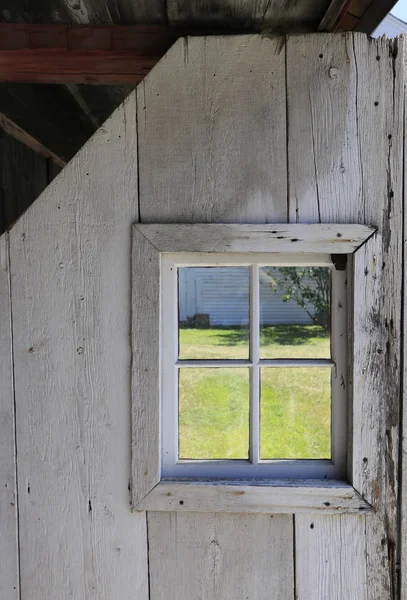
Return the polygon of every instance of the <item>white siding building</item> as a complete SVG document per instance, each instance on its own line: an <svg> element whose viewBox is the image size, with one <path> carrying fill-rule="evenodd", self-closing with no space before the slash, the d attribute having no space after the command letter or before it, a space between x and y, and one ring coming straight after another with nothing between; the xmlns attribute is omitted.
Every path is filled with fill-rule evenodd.
<svg viewBox="0 0 407 600"><path fill-rule="evenodd" d="M198 314L209 315L210 326L244 326L249 324L249 267L193 267L180 269L179 274L179 299L180 321L184 322ZM271 325L284 324L292 324L305 325L312 324L312 320L304 309L299 306L294 300L283 302L281 290L274 291L270 283L270 279L264 271L260 271L260 294L261 320L263 324Z"/></svg>
<svg viewBox="0 0 407 600"><path fill-rule="evenodd" d="M391 14L388 14L373 33L372 36L375 37L379 37L384 35L388 38L392 38L396 37L401 34L407 33L407 23L398 18Z"/></svg>

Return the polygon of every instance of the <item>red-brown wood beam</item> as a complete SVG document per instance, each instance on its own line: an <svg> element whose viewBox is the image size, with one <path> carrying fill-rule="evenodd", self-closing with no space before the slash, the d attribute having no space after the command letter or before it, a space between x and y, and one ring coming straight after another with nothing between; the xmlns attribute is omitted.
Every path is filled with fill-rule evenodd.
<svg viewBox="0 0 407 600"><path fill-rule="evenodd" d="M340 24L354 0L332 0L322 20L318 27L318 31L325 32L334 32L338 30Z"/></svg>
<svg viewBox="0 0 407 600"><path fill-rule="evenodd" d="M209 32L189 30L158 25L146 25L99 27L50 25L4 24L0 23L0 82L47 83L124 84L136 84L146 75L180 36L194 34L202 35Z"/></svg>

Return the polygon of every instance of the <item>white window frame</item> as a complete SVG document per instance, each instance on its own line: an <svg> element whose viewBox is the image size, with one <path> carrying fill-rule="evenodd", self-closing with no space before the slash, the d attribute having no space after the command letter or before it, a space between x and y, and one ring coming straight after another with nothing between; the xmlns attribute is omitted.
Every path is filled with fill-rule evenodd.
<svg viewBox="0 0 407 600"><path fill-rule="evenodd" d="M163 405L166 401L162 394L163 344L162 327L168 326L161 309L166 304L162 286L167 253L176 264L186 252L189 260L194 252L194 264L207 264L208 254L225 264L236 259L240 265L246 256L246 262L252 264L254 255L263 254L265 264L270 265L270 252L277 260L291 255L298 266L301 255L306 265L319 260L326 261L326 255L354 255L376 231L364 225L338 225L334 224L314 225L221 225L135 225L133 240L133 283L132 446L132 479L133 505L136 510L217 510L237 512L290 512L312 511L366 513L372 508L352 486L352 468L342 477L345 456L340 457L340 472L317 473L323 478L326 474L329 479L308 479L304 470L298 473L301 479L296 479L294 470L288 473L284 464L276 477L254 475L249 479L246 474L219 473L219 478L201 476L165 477L162 456L162 427ZM348 372L340 350L335 348L336 331L331 345L338 377ZM170 304L173 308L176 298L176 286L172 285L172 298ZM344 420L333 412L332 422ZM346 435L346 428L342 428L340 436ZM349 463L353 452L349 451L347 457ZM173 315L168 320L174 328ZM346 329L346 323L337 325ZM344 448L343 439L339 444ZM341 480L330 478L339 476Z"/></svg>
<svg viewBox="0 0 407 600"><path fill-rule="evenodd" d="M346 477L347 438L347 408L346 353L347 337L346 306L346 271L336 270L330 254L272 254L258 253L243 254L199 253L162 253L161 258L161 297L166 299L161 304L161 318L162 328L161 353L162 474L164 478L176 477L225 479L248 478L342 479ZM332 274L332 325L331 329L332 357L328 359L259 359L259 329L253 325L259 322L260 301L259 296L259 270L260 266L318 266L331 268ZM178 268L196 266L247 266L250 270L250 326L251 356L246 360L202 360L178 360ZM231 368L246 367L250 372L250 451L248 460L183 460L178 458L178 373L181 368ZM331 369L331 459L313 459L261 460L259 444L260 430L260 367L276 368L301 366L311 368L326 367Z"/></svg>

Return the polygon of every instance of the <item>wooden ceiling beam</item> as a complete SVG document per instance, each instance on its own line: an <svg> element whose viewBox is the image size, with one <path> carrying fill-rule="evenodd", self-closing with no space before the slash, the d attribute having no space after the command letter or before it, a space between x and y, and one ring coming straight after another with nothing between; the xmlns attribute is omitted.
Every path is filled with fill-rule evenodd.
<svg viewBox="0 0 407 600"><path fill-rule="evenodd" d="M376 28L395 5L398 0L373 0L361 2L360 0L331 0L330 4L325 14L318 27L318 31L325 32L354 31L360 31L370 35Z"/></svg>
<svg viewBox="0 0 407 600"><path fill-rule="evenodd" d="M339 25L349 9L351 4L352 4L353 0L332 0L325 14L318 27L318 31L323 32L335 32L339 26Z"/></svg>
<svg viewBox="0 0 407 600"><path fill-rule="evenodd" d="M58 166L62 167L66 166L66 162L46 147L40 142L20 127L5 115L0 112L0 128L13 137L45 158L51 158Z"/></svg>
<svg viewBox="0 0 407 600"><path fill-rule="evenodd" d="M0 81L7 82L80 84L137 84L151 69L180 36L191 35L206 35L207 31L194 30L157 25L111 26L79 26L8 24L0 23Z"/></svg>

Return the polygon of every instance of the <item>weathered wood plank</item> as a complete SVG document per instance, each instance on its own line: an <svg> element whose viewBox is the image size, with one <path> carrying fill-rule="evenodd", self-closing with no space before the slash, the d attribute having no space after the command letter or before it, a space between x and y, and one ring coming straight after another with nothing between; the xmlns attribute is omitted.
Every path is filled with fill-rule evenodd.
<svg viewBox="0 0 407 600"><path fill-rule="evenodd" d="M268 252L291 253L318 253L351 254L374 233L375 229L362 225L313 224L309 225L285 224L260 225L230 224L179 224L153 224L149 225L139 224L133 227L147 238L158 252L187 252L254 253Z"/></svg>
<svg viewBox="0 0 407 600"><path fill-rule="evenodd" d="M167 0L167 11L169 23L174 25L182 23L189 24L203 24L224 27L234 27L238 26L244 29L258 30L261 26L270 0L236 0L233 2L226 0L195 0L191 2L187 0Z"/></svg>
<svg viewBox="0 0 407 600"><path fill-rule="evenodd" d="M311 32L316 31L327 7L327 0L301 0L301 2L287 2L284 0L271 0L268 5L262 26L272 32L299 33Z"/></svg>
<svg viewBox="0 0 407 600"><path fill-rule="evenodd" d="M363 210L363 200L360 186L355 182L355 175L361 168L357 140L356 96L356 70L354 61L348 60L348 49L342 36L320 35L315 38L294 37L288 39L287 48L289 127L288 133L290 181L290 221L303 223L332 222L345 223L352 219L358 223ZM348 116L342 125L338 126L337 114ZM320 213L323 205L324 219ZM331 198L337 198L335 204Z"/></svg>
<svg viewBox="0 0 407 600"><path fill-rule="evenodd" d="M167 18L166 9L166 0L137 0L136 2L133 0L118 0L113 7L111 2L108 3L110 13L115 23L131 24L132 23L166 23Z"/></svg>
<svg viewBox="0 0 407 600"><path fill-rule="evenodd" d="M134 598L146 600L148 595L145 515L130 514L130 425L131 225L137 218L137 148L136 101L134 93L51 184L18 222L10 233L16 387L16 415L18 458L18 477L20 493L21 589L23 598L88 599Z"/></svg>
<svg viewBox="0 0 407 600"><path fill-rule="evenodd" d="M361 35L322 36L288 40L288 108L290 195L290 220L310 222L358 222L378 227L378 234L357 252L354 323L355 349L353 376L353 398L354 426L352 467L354 487L376 508L375 514L366 518L364 543L367 569L366 598L391 599L396 590L397 498L397 480L400 385L401 231L402 180L401 176L402 150L401 103L403 84L401 60L397 52L399 42L373 41ZM362 304L369 317L358 321L358 309ZM349 569L348 578L355 578L355 569ZM319 585L314 579L305 589ZM355 553L360 542L355 535Z"/></svg>
<svg viewBox="0 0 407 600"><path fill-rule="evenodd" d="M348 599L368 600L367 591L364 534L365 522L363 517L345 515L347 516L319 516L315 518L311 515L295 515L295 526L296 542L295 546L296 564L296 579L295 586L297 598L311 600L339 600Z"/></svg>
<svg viewBox="0 0 407 600"><path fill-rule="evenodd" d="M18 522L16 469L15 456L16 451L15 440L15 424L13 378L11 319L11 304L9 280L9 240L7 232L0 237L0 379L1 383L0 392L0 519L1 526L0 545L0 597L15 600L19 599L18 544Z"/></svg>
<svg viewBox="0 0 407 600"><path fill-rule="evenodd" d="M235 36L211 38L189 38L178 41L155 69L138 88L140 148L140 188L143 194L141 222L208 222L279 223L287 221L286 157L284 150L286 146L285 63L282 38L262 38L258 36Z"/></svg>
<svg viewBox="0 0 407 600"><path fill-rule="evenodd" d="M400 598L406 597L407 593L407 343L406 339L407 329L407 288L406 284L407 270L407 241L406 236L404 233L403 248L403 279L404 283L403 292L403 334L402 345L403 355L402 400L402 413L403 419L401 431L401 450L400 454L401 464L400 511L400 581L401 585ZM407 105L407 90L405 86L404 93L404 158L407 154L407 137L406 133L407 115L406 109ZM407 232L407 216L406 207L407 205L404 191L403 200L403 214L404 232ZM407 48L405 43L403 44L404 64L404 73L407 67ZM407 161L404 159L404 182L407 182Z"/></svg>
<svg viewBox="0 0 407 600"><path fill-rule="evenodd" d="M245 480L235 484L220 481L190 482L164 481L158 485L136 506L136 510L163 511L170 511L254 513L273 513L282 514L305 513L323 513L334 514L349 513L362 514L369 513L373 510L352 487L341 482L328 482L311 480L299 482L272 480L262 480L257 483Z"/></svg>
<svg viewBox="0 0 407 600"><path fill-rule="evenodd" d="M327 0L303 0L299 2L292 2L288 3L284 0L236 0L232 2L228 0L195 0L191 3L187 0L167 0L169 24L190 24L226 28L238 28L242 30L261 31L266 29L278 33L291 33L297 31L315 31L326 10Z"/></svg>
<svg viewBox="0 0 407 600"><path fill-rule="evenodd" d="M132 291L132 453L132 489L133 505L137 504L159 483L161 459L160 452L161 443L160 436L160 332L160 255L156 248L151 244L137 228L133 226L132 275L133 280Z"/></svg>
<svg viewBox="0 0 407 600"><path fill-rule="evenodd" d="M282 40L243 36L227 38L181 40L175 45L138 89L139 158L140 178L140 222L204 223L262 223L287 221L285 67L284 52L280 52ZM229 515L149 513L150 583L151 595L153 599L242 598L293 600L293 557L292 516L278 517L278 530L269 532L264 525L272 521L268 516L250 515L233 517ZM220 551L228 560L218 569L218 544L210 543L211 539L220 540ZM208 533L216 520L216 536L209 538L209 561L204 558L208 555ZM182 537L172 524L184 523Z"/></svg>
<svg viewBox="0 0 407 600"><path fill-rule="evenodd" d="M155 600L222 600L250 598L254 600L287 599L293 600L293 578L292 545L286 542L292 537L292 518L285 516L259 515L255 516L187 513L148 513L150 583L151 597Z"/></svg>

